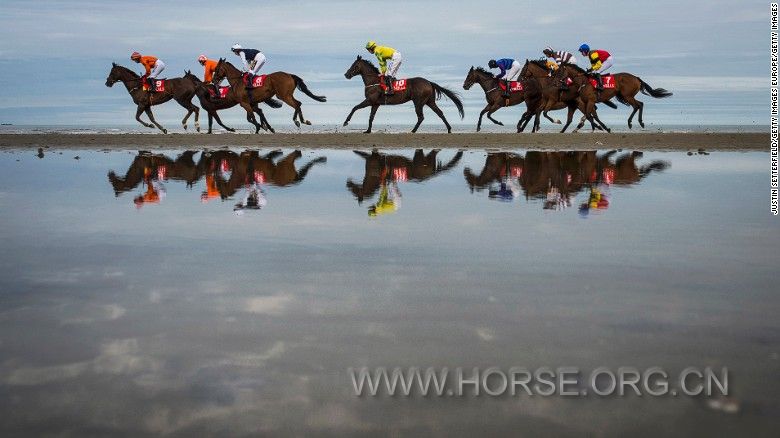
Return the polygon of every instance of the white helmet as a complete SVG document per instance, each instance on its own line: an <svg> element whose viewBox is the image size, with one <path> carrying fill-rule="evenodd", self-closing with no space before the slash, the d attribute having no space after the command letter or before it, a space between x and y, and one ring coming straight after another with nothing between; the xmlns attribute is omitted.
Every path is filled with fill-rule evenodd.
<svg viewBox="0 0 780 438"><path fill-rule="evenodd" d="M239 44L234 44L231 48L231 50L236 51L234 50L239 50L243 49L241 45Z"/></svg>
<svg viewBox="0 0 780 438"><path fill-rule="evenodd" d="M197 57L198 62L206 62L207 60L207 58L205 54L202 54Z"/></svg>

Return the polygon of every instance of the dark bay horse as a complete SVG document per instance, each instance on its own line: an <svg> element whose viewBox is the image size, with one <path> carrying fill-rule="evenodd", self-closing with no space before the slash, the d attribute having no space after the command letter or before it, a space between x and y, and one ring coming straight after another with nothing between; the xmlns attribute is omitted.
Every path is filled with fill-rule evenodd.
<svg viewBox="0 0 780 438"><path fill-rule="evenodd" d="M359 109L371 106L371 110L367 129L364 133L370 133L375 115L380 105L395 105L405 103L411 100L414 105L418 120L411 132L416 132L423 120L423 106L427 105L439 116L446 126L448 133L451 132L451 127L441 109L435 104L442 94L452 100L459 112L461 120L464 116L463 103L455 92L423 78L417 77L407 79L407 88L403 91L399 91L392 95L386 95L380 86L379 80L380 72L372 63L359 56L345 73L345 78L350 79L358 75L362 77L365 88L365 100L353 107L342 126L347 126L353 114Z"/></svg>
<svg viewBox="0 0 780 438"><path fill-rule="evenodd" d="M152 93L143 90L141 77L128 68L112 63L112 68L106 80L106 86L111 87L117 82L123 82L137 107L135 119L143 125L149 128L156 127L167 134L167 130L157 123L151 111L152 106L161 104L173 99L188 111L182 122L182 126L186 130L188 117L194 113L196 130L200 132L199 117L199 108L190 102L195 94L195 87L190 81L179 78L166 79L165 91ZM140 119L140 115L145 112L152 124L148 124Z"/></svg>
<svg viewBox="0 0 780 438"><path fill-rule="evenodd" d="M208 133L212 133L213 120L216 120L218 124L230 132L234 132L235 130L223 124L217 113L217 111L234 107L239 103L233 92L232 88L224 98L216 98L212 97L209 90L210 84L205 84L195 75L188 70L185 73L184 79L192 81L195 86L195 90L202 108L208 112ZM263 129L267 129L274 132L264 115L258 104L254 104L254 112L260 116L260 122ZM281 103L272 98L268 98L263 102L274 108L281 108Z"/></svg>
<svg viewBox="0 0 780 438"><path fill-rule="evenodd" d="M643 94L656 98L666 98L674 94L662 88L658 88L654 89L638 77L629 73L614 73L613 75L615 84L615 88L605 88L597 93L599 102L606 101L614 97L623 104L634 108L628 119L628 127L632 130L632 120L634 115L638 113L638 121L641 127L644 128L643 117L643 109L644 103L634 98L640 92ZM587 74L584 69L574 65L564 65L564 74L570 77ZM579 129L582 125L582 122L575 130Z"/></svg>
<svg viewBox="0 0 780 438"><path fill-rule="evenodd" d="M468 72L463 85L464 90L469 90L476 82L483 89L487 103L485 107L480 113L476 131L480 132L483 115L486 115L489 120L498 125L503 126L502 122L493 119L492 114L501 108L512 106L522 103L525 99L525 91L511 92L509 99L505 98L502 90L499 85L499 80L495 78L493 74L480 67L476 67L472 66Z"/></svg>
<svg viewBox="0 0 780 438"><path fill-rule="evenodd" d="M300 127L301 123L311 125L310 121L306 120L302 114L301 103L292 96L296 88L311 98L319 102L325 102L327 97L314 95L308 88L302 79L296 75L284 72L275 72L267 74L263 86L247 90L243 82L243 73L224 58L220 58L214 72L212 84L218 85L224 78L229 82L237 100L247 113L247 120L254 125L258 131L262 126L258 124L254 116L253 106L255 102L261 102L275 96L290 106L294 109L293 120L296 126Z"/></svg>

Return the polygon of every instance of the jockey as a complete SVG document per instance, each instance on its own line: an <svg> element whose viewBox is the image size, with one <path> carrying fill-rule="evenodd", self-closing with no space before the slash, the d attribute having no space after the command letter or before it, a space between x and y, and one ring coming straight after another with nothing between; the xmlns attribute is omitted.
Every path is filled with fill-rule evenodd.
<svg viewBox="0 0 780 438"><path fill-rule="evenodd" d="M244 65L244 70L250 74L250 81L252 76L256 75L260 69L266 62L266 57L261 51L254 49L245 49L239 44L234 44L231 48L232 52L241 58Z"/></svg>
<svg viewBox="0 0 780 438"><path fill-rule="evenodd" d="M590 60L591 64L591 68L590 70L594 75L597 80L598 85L597 90L603 90L603 84L601 74L603 73L613 65L613 58L610 53L604 50L590 50L589 44L582 44L579 48L579 52Z"/></svg>
<svg viewBox="0 0 780 438"><path fill-rule="evenodd" d="M145 69L145 75L147 83L149 85L151 92L155 90L153 78L154 80L165 68L163 61L153 56L143 56L138 52L132 52L130 59L143 65Z"/></svg>
<svg viewBox="0 0 780 438"><path fill-rule="evenodd" d="M217 91L217 85L210 83L212 82L214 73L218 63L218 61L208 59L205 54L201 54L198 58L198 62L204 67L204 76L203 81L206 87L212 87L215 92Z"/></svg>
<svg viewBox="0 0 780 438"><path fill-rule="evenodd" d="M390 47L384 46L379 46L373 41L369 41L366 45L366 49L377 57L379 64L381 74L385 76L386 92L387 95L393 95L392 82L403 60L402 55L396 50Z"/></svg>
<svg viewBox="0 0 780 438"><path fill-rule="evenodd" d="M488 64L490 69L499 68L500 72L494 77L499 80L503 79L507 88L504 91L504 97L510 97L510 81L516 81L518 78L522 68L521 64L516 60L509 58L496 59L491 59Z"/></svg>
<svg viewBox="0 0 780 438"><path fill-rule="evenodd" d="M543 53L549 60L554 62L558 67L562 64L571 64L576 65L577 61L573 54L565 51L556 51L548 45L543 51Z"/></svg>

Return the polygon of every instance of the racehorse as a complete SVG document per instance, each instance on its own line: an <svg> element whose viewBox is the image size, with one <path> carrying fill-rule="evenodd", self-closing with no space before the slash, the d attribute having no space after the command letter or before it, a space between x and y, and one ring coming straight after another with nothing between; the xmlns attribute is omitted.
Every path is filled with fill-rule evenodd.
<svg viewBox="0 0 780 438"><path fill-rule="evenodd" d="M262 86L249 89L245 86L242 72L223 58L219 58L211 84L218 85L223 79L227 79L238 102L247 112L247 120L259 130L262 126L258 124L254 116L253 106L255 102L262 102L275 95L294 109L293 120L297 128L302 123L311 125L310 121L304 119L301 109L301 102L293 98L293 93L296 88L314 100L325 103L327 97L314 95L308 88L302 79L296 75L284 72L274 72L267 75Z"/></svg>
<svg viewBox="0 0 780 438"><path fill-rule="evenodd" d="M477 82L485 93L487 103L484 109L480 113L476 131L480 132L483 115L486 115L489 120L498 125L503 126L502 122L493 119L492 114L500 108L512 106L522 103L525 99L525 91L512 92L508 98L505 97L499 85L499 79L496 79L493 74L480 67L476 67L472 66L468 72L463 85L464 90L468 90Z"/></svg>
<svg viewBox="0 0 780 438"><path fill-rule="evenodd" d="M127 68L112 62L112 68L106 80L106 86L111 87L117 82L123 82L128 92L137 106L135 119L145 127L152 128L156 127L167 134L167 130L157 123L151 111L152 106L161 104L173 99L188 111L182 122L182 126L186 130L188 117L194 113L196 130L200 132L199 117L199 108L190 102L195 94L195 86L189 81L182 78L165 79L165 90L160 92L148 92L143 90L143 80L138 74ZM148 124L140 119L140 115L145 112L152 124Z"/></svg>
<svg viewBox="0 0 780 438"><path fill-rule="evenodd" d="M644 103L634 97L640 92L643 94L656 98L666 98L674 94L662 88L658 88L654 89L638 77L628 73L616 73L611 75L615 84L614 88L608 88L598 91L598 101L605 101L614 97L623 104L634 108L628 119L628 127L632 130L632 120L634 116L638 111L638 121L641 127L644 128L643 117L643 109ZM575 65L570 64L562 66L566 75L570 77L587 74L583 69ZM582 125L582 122L575 130L579 129Z"/></svg>
<svg viewBox="0 0 780 438"><path fill-rule="evenodd" d="M380 105L395 105L405 103L411 100L414 105L418 120L411 132L415 133L424 119L423 110L423 105L430 107L443 121L449 134L452 130L441 109L435 104L442 94L452 100L459 112L462 120L464 116L463 103L455 92L423 78L417 77L406 79L406 89L388 96L380 87L380 72L372 63L359 56L345 73L345 78L350 79L358 75L362 77L365 88L365 100L353 107L342 126L347 126L353 114L359 109L371 106L371 110L367 129L364 133L370 133L375 115Z"/></svg>
<svg viewBox="0 0 780 438"><path fill-rule="evenodd" d="M218 110L228 109L238 104L238 103L231 89L224 98L213 97L208 87L212 84L206 84L188 70L185 73L184 79L192 81L195 85L195 92L199 99L201 107L208 112L208 134L212 133L213 120L216 120L218 124L230 132L234 132L235 130L223 124L217 113ZM261 127L274 132L264 115L258 104L254 104L254 112L260 116ZM272 98L268 98L263 102L274 108L280 108L282 103Z"/></svg>
<svg viewBox="0 0 780 438"><path fill-rule="evenodd" d="M600 127L608 132L610 131L597 116L595 106L596 94L583 91L589 84L585 76L576 77L566 90L561 90L559 86L559 80L545 76L540 78L535 78L540 84L542 88L542 100L534 109L530 106L518 123L518 132L521 132L530 119L530 113L534 111L536 115L532 132L536 132L539 128L539 120L541 112L559 108L562 103L568 108L567 121L560 133L565 132L572 120L574 111L578 108L595 128L597 122ZM532 65L532 61L527 60L520 74L521 78L530 80L534 75L529 66Z"/></svg>

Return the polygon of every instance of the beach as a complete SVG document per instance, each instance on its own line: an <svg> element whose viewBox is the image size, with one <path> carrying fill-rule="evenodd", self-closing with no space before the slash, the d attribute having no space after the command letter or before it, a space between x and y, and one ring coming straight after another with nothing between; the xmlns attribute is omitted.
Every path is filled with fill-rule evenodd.
<svg viewBox="0 0 780 438"><path fill-rule="evenodd" d="M560 134L556 133L524 134L508 133L457 133L453 134L435 133L377 133L373 134L351 133L273 134L135 134L75 134L53 133L29 134L0 134L0 149L50 148L91 150L98 149L161 149L203 147L280 147L341 149L364 148L500 148L507 149L514 148L556 150L628 149L647 151L695 151L700 149L730 151L757 151L769 149L769 133L680 133L638 132L609 134L603 133Z"/></svg>

